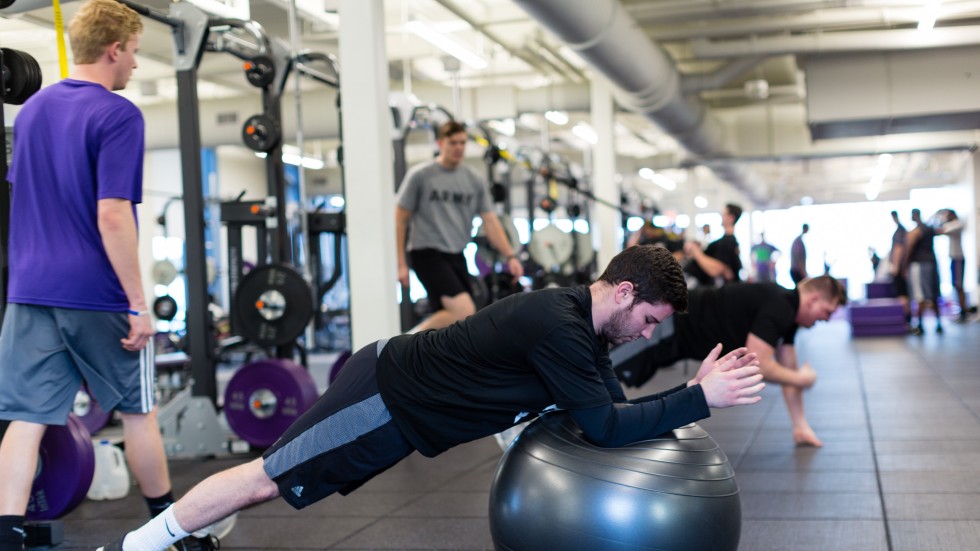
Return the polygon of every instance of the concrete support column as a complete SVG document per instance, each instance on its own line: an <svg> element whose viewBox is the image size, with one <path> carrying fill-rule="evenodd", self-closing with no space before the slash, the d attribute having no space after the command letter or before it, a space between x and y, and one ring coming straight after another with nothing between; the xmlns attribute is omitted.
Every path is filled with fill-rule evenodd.
<svg viewBox="0 0 980 551"><path fill-rule="evenodd" d="M970 305L977 305L980 301L977 293L980 286L980 249L980 153L974 152L972 156L972 183L973 197L969 205L969 211L965 209L957 210L958 215L962 217L967 225L964 233L969 233L971 225L973 230L972 243L967 234L963 236L964 255L966 264L964 276L964 288Z"/></svg>
<svg viewBox="0 0 980 551"><path fill-rule="evenodd" d="M384 6L382 0L340 0L339 11L342 22L339 31L340 67L349 69L341 73L342 134L345 163L347 234L348 238L352 343L355 350L377 339L390 337L399 333L396 287L397 274L395 248L393 162L390 113L388 107L389 82L385 42Z"/></svg>
<svg viewBox="0 0 980 551"><path fill-rule="evenodd" d="M620 191L618 185L614 182L615 160L614 104L611 86L603 77L596 75L591 82L591 110L592 124L598 137L598 142L592 149L592 180L596 197L614 205L620 205ZM598 271L602 272L613 256L619 252L622 246L619 236L619 230L622 226L621 211L597 202L592 206L592 229L598 236L598 253L597 257Z"/></svg>

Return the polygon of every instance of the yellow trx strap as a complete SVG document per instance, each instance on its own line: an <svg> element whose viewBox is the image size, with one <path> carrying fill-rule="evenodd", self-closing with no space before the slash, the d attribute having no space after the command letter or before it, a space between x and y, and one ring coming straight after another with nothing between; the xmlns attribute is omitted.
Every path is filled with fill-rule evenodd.
<svg viewBox="0 0 980 551"><path fill-rule="evenodd" d="M57 40L60 74L61 79L67 78L68 74L68 68L67 55L64 34L64 27L61 7L59 0L53 0L54 18L55 28Z"/></svg>

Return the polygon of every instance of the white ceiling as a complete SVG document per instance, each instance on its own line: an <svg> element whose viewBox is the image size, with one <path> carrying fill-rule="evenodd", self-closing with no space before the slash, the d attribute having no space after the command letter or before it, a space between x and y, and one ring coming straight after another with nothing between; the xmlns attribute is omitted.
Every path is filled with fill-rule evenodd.
<svg viewBox="0 0 980 551"><path fill-rule="evenodd" d="M849 100L870 93L861 79L808 81L808 68L831 55L846 59L873 51L872 56L917 49L913 31L926 1L826 0L619 0L629 16L668 57L680 74L689 99L705 104L724 137L726 155L694 157L646 116L623 109L617 113L616 146L624 191L667 208L683 208L695 193L710 195L713 202L738 199L764 207L796 205L806 195L816 203L861 201L884 152L894 153L882 179L880 199L906 198L911 188L952 185L973 177L970 147L980 142L980 133L956 113L925 112L915 122L929 131L901 135L877 134L812 141L809 93L825 98L832 88L842 109ZM512 91L516 135L498 137L513 144L548 145L569 158L581 163L585 143L569 131L578 122L588 122L588 83L598 72L512 0L385 0L386 40L393 90L411 91L423 102L438 102L451 108L453 79L457 76L463 97L461 118L471 118L496 109L484 104L480 91ZM175 85L169 28L147 20L137 70L125 94L147 112L148 132L175 133L171 126L149 127L157 110L163 120L174 109ZM0 18L0 46L24 50L38 59L48 85L58 78L58 59L51 7ZM244 80L240 61L228 55L206 54L199 72L201 106L224 107L258 102L258 91ZM923 47L963 30L968 37L946 48L921 49L939 66L953 48L980 48L979 28L980 0L943 1L937 25ZM446 71L445 53L404 29L408 21L423 21L488 61L484 70L463 65L457 74ZM955 67L936 76L922 74L932 92L921 98L942 107L944 89L977 90L974 113L980 112L980 77L980 65ZM300 48L337 54L336 2L318 0L330 17L302 19ZM251 15L271 35L290 38L285 0L251 0ZM541 139L541 106L550 102L554 108L567 110L570 120L565 126L548 123L548 139ZM330 124L303 123L311 146L336 143ZM705 168L734 163L745 176L735 187L721 182ZM660 171L680 184L669 192L636 175L643 166ZM311 81L303 84L304 100L331 93ZM229 131L204 143L234 143L237 132ZM870 123L844 121L843 132L859 132ZM168 0L145 0L142 4L166 11ZM737 73L723 80L714 72L727 66ZM79 3L64 3L66 23ZM901 63L901 58L889 58L881 63ZM202 133L217 132L202 123ZM641 67L645 59L629 60ZM898 121L902 113L887 115ZM885 89L885 100L895 95Z"/></svg>

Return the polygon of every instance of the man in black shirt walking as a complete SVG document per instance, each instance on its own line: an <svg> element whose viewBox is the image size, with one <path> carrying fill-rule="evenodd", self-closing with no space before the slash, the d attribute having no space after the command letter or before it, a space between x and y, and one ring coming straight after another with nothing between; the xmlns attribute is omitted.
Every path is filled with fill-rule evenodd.
<svg viewBox="0 0 980 551"><path fill-rule="evenodd" d="M102 549L109 550L163 550L180 535L197 530L236 511L280 496L298 510L338 491L345 495L415 451L430 457L462 443L494 434L549 410L565 409L595 445L613 447L649 438L711 415L709 408L757 403L764 385L756 357L740 347L721 357L720 343L710 350L695 377L685 384L659 394L627 401L610 363L608 344L622 344L650 335L663 320L687 307L687 291L681 268L665 248L638 245L616 255L597 282L587 287L549 289L510 296L447 328L394 337L368 345L354 354L326 393L260 459L216 474L196 486L164 515Z"/></svg>
<svg viewBox="0 0 980 551"><path fill-rule="evenodd" d="M773 283L759 283L731 285L718 289L703 288L691 290L689 312L676 316L661 328L646 342L639 341L613 350L611 356L617 375L629 386L640 386L652 377L657 369L687 358L700 358L719 341L726 350L743 346L758 357L765 380L782 385L784 398L792 420L794 441L799 445L822 446L821 442L807 422L803 409L803 391L813 385L817 375L808 363L798 364L794 343L798 327L811 327L818 321L826 321L838 307L846 303L847 298L843 286L832 277L825 275L802 281L795 290L788 290Z"/></svg>
<svg viewBox="0 0 980 551"><path fill-rule="evenodd" d="M690 260L685 267L685 271L698 286L715 287L731 282L741 281L740 272L742 268L739 245L734 234L735 225L742 215L743 210L740 206L733 204L726 204L722 217L722 222L725 233L721 238L709 244L703 251L698 243L692 241L685 244L684 251Z"/></svg>

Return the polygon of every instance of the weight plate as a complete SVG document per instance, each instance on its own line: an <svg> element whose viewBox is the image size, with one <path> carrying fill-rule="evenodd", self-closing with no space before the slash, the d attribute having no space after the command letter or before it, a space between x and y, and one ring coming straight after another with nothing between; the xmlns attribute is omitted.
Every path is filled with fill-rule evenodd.
<svg viewBox="0 0 980 551"><path fill-rule="evenodd" d="M48 426L41 443L37 473L32 488L27 510L27 520L48 520L58 518L73 510L84 499L93 479L95 466L94 450L89 432L81 421L73 414L69 414L66 426Z"/></svg>
<svg viewBox="0 0 980 551"><path fill-rule="evenodd" d="M275 77L275 67L273 62L268 56L257 56L244 64L246 78L251 85L262 88L272 83Z"/></svg>
<svg viewBox="0 0 980 551"><path fill-rule="evenodd" d="M90 394L84 386L77 391L73 408L73 412L91 434L97 433L108 424L112 415L112 411L106 412Z"/></svg>
<svg viewBox="0 0 980 551"><path fill-rule="evenodd" d="M533 261L549 272L557 269L570 259L573 251L573 245L572 236L562 231L553 225L549 224L543 228L534 232L527 249Z"/></svg>
<svg viewBox="0 0 980 551"><path fill-rule="evenodd" d="M349 350L344 350L338 357L332 365L328 375L328 385L334 382L340 373L345 364L350 358L353 353Z"/></svg>
<svg viewBox="0 0 980 551"><path fill-rule="evenodd" d="M241 438L254 447L264 448L273 444L293 422L307 410L317 399L316 384L307 371L292 361L281 359L267 359L247 364L238 370L229 382L224 396L224 411L230 427Z"/></svg>
<svg viewBox="0 0 980 551"><path fill-rule="evenodd" d="M175 265L169 260L163 259L155 262L151 269L151 278L156 284L166 286L171 284L176 278L178 274L178 271Z"/></svg>
<svg viewBox="0 0 980 551"><path fill-rule="evenodd" d="M4 48L3 53L4 66L8 69L3 98L6 103L17 105L22 104L41 88L42 80L41 70L36 60L30 55L22 51Z"/></svg>
<svg viewBox="0 0 980 551"><path fill-rule="evenodd" d="M279 145L281 137L279 126L273 119L265 115L252 115L244 124L242 131L242 136L244 144L255 151L268 153Z"/></svg>
<svg viewBox="0 0 980 551"><path fill-rule="evenodd" d="M261 346L279 346L292 342L303 333L312 316L314 309L311 289L300 274L290 266L279 264L258 266L242 278L235 293L234 310L242 335Z"/></svg>
<svg viewBox="0 0 980 551"><path fill-rule="evenodd" d="M166 321L171 321L176 317L178 306L176 300L172 297L168 295L164 295L156 298L153 304L153 313L159 320Z"/></svg>

